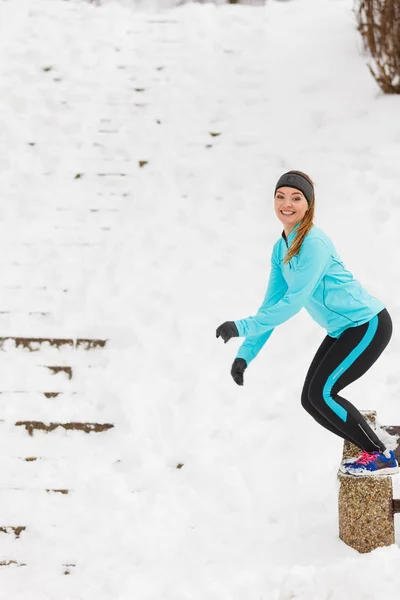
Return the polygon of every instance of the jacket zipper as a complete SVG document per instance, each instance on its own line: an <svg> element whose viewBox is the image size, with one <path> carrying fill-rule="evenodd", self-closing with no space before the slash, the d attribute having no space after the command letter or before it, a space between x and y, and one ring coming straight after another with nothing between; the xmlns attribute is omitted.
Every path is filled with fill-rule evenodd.
<svg viewBox="0 0 400 600"><path fill-rule="evenodd" d="M289 248L288 243L286 239L286 236L284 239L286 243L288 250ZM292 266L290 260L289 263L289 268L292 269Z"/></svg>

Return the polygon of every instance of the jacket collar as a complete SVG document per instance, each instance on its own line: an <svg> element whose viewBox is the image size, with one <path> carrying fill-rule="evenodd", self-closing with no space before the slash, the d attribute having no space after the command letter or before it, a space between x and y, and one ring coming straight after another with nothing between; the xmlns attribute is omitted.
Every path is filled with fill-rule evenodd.
<svg viewBox="0 0 400 600"><path fill-rule="evenodd" d="M286 240L286 235L284 229L282 232L282 234L281 234L284 239L284 240L289 242L293 239L296 234L296 232L301 223L302 222L300 222L296 224L296 225L291 231Z"/></svg>

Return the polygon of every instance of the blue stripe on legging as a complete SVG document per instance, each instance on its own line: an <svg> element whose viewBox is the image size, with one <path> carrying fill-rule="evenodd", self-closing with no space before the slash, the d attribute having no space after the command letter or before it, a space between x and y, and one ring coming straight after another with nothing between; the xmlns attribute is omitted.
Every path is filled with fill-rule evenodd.
<svg viewBox="0 0 400 600"><path fill-rule="evenodd" d="M341 405L332 398L331 393L332 388L336 381L338 376L348 369L363 352L368 346L372 340L376 332L378 324L378 316L376 316L369 321L367 331L362 339L346 358L328 378L323 389L323 397L325 401L335 414L345 422L346 422L348 413Z"/></svg>

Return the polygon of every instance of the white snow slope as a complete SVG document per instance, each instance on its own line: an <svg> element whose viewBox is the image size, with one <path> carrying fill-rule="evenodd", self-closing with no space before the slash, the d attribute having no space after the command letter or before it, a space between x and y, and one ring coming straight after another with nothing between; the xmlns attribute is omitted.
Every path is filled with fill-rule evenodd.
<svg viewBox="0 0 400 600"><path fill-rule="evenodd" d="M42 344L36 353L7 340L1 345L0 451L0 598L10 600L84 599L109 600L388 600L398 598L400 579L398 544L362 556L338 539L336 474L343 442L319 426L300 408L300 393L308 366L326 333L303 311L279 327L245 374L245 385L239 388L230 377L230 367L241 339L225 344L214 336L217 325L256 313L268 280L271 249L283 230L273 211L273 185L286 169L306 170L316 182L317 204L316 223L330 235L347 267L369 292L384 301L395 323L392 341L370 372L343 392L359 409L377 409L380 424L400 424L399 324L400 98L382 95L367 68L350 0L269 1L263 7L189 4L168 10L137 10L128 2L108 2L101 6L75 0L0 1L0 263L0 337L83 338L107 340L106 346L85 351L76 345L57 347ZM81 422L115 425L106 431L89 433L62 429L28 432L18 421ZM71 366L71 373L50 371L49 366ZM17 538L11 527L26 527ZM61 392L54 398L43 392Z"/></svg>

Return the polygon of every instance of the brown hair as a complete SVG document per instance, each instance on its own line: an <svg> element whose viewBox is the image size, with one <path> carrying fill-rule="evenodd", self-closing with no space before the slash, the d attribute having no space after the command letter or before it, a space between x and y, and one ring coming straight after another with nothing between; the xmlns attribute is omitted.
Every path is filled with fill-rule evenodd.
<svg viewBox="0 0 400 600"><path fill-rule="evenodd" d="M295 256L300 252L302 243L305 237L312 228L315 210L315 196L314 183L308 175L300 171L293 170L290 172L298 174L306 178L312 186L313 191L311 203L310 203L307 211L296 231L295 237L284 259L284 263L286 264Z"/></svg>

